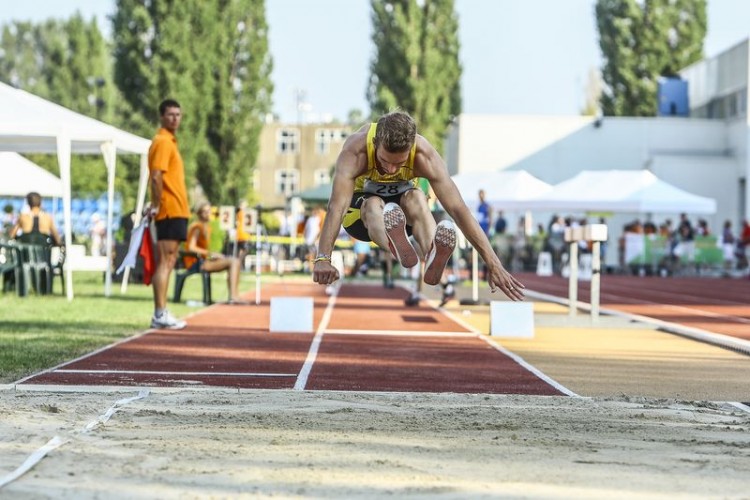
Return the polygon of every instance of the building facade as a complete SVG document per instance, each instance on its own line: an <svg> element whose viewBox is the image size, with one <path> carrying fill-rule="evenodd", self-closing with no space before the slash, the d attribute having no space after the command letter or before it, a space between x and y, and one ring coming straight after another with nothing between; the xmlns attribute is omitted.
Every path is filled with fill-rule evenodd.
<svg viewBox="0 0 750 500"><path fill-rule="evenodd" d="M265 124L261 134L259 153L253 176L253 185L262 207L285 207L290 199L302 191L330 182L334 165L345 140L351 132L351 126L336 124L286 124L274 122Z"/></svg>
<svg viewBox="0 0 750 500"><path fill-rule="evenodd" d="M750 65L750 44L748 38L714 57L700 61L686 68L680 72L680 77L688 83L688 92L690 112L690 117L730 120L747 120L748 90L748 84Z"/></svg>

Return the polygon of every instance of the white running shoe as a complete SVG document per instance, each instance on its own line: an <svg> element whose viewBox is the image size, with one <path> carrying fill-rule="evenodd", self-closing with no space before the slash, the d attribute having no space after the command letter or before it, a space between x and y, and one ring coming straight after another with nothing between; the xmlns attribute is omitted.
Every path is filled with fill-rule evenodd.
<svg viewBox="0 0 750 500"><path fill-rule="evenodd" d="M388 239L391 252L404 268L411 268L418 264L419 260L417 253L410 241L406 231L406 218L400 206L394 203L387 203L384 208L383 213L385 228Z"/></svg>
<svg viewBox="0 0 750 500"><path fill-rule="evenodd" d="M424 282L429 285L437 285L441 280L444 269L456 245L456 231L452 221L444 220L437 224L435 235L431 249L427 256L424 277Z"/></svg>
<svg viewBox="0 0 750 500"><path fill-rule="evenodd" d="M172 316L170 312L165 310L161 316L153 316L151 322L151 328L160 329L180 330L186 327L187 323L183 320L179 320Z"/></svg>

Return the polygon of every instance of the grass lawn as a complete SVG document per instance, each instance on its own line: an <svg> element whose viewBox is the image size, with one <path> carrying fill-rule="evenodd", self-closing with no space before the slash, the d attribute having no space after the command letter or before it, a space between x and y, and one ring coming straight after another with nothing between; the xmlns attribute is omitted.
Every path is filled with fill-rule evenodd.
<svg viewBox="0 0 750 500"><path fill-rule="evenodd" d="M104 297L103 273L91 272L75 272L74 277L75 299L70 303L60 292L59 280L55 282L55 295L37 296L32 293L27 297L21 299L11 291L0 296L0 383L8 383L79 356L149 328L153 309L152 288L139 284L129 284L126 295L120 294L120 283L113 283L111 297ZM199 278L187 279L183 293L183 301L189 299L200 300L201 295ZM214 300L226 300L226 273L217 273L213 278ZM197 308L169 302L168 307L175 316L183 317ZM174 289L170 283L169 298Z"/></svg>

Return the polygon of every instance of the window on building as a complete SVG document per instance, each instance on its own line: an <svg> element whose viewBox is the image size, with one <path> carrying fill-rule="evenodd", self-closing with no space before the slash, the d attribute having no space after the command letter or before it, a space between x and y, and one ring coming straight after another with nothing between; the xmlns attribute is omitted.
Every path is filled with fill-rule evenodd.
<svg viewBox="0 0 750 500"><path fill-rule="evenodd" d="M279 129L277 132L277 152L281 154L295 154L299 152L300 133L298 129Z"/></svg>
<svg viewBox="0 0 750 500"><path fill-rule="evenodd" d="M299 190L299 173L295 170L277 170L275 173L275 193L278 195L290 196L297 193Z"/></svg>
<svg viewBox="0 0 750 500"><path fill-rule="evenodd" d="M745 88L738 92L738 113L740 117L747 117L747 89Z"/></svg>
<svg viewBox="0 0 750 500"><path fill-rule="evenodd" d="M727 101L727 118L735 118L738 114L738 97L737 93L733 93L728 96Z"/></svg>
<svg viewBox="0 0 750 500"><path fill-rule="evenodd" d="M317 129L315 133L315 143L316 153L323 155L329 153L330 151L331 144L335 144L342 143L348 135L348 132L342 129Z"/></svg>
<svg viewBox="0 0 750 500"><path fill-rule="evenodd" d="M329 169L317 169L314 173L313 181L315 186L317 186L330 183L330 173Z"/></svg>

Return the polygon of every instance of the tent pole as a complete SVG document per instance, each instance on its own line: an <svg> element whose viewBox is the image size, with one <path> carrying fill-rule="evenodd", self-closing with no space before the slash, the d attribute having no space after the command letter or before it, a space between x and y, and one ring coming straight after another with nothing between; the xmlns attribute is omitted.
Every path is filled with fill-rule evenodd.
<svg viewBox="0 0 750 500"><path fill-rule="evenodd" d="M72 246L72 227L71 204L71 176L70 172L71 154L71 142L69 138L61 135L56 136L56 145L58 162L60 169L60 177L63 184L63 212L65 231L65 245L69 250ZM71 302L74 296L73 287L73 276L71 264L67 261L64 266L67 299Z"/></svg>
<svg viewBox="0 0 750 500"><path fill-rule="evenodd" d="M116 159L116 148L113 142L109 141L102 144L101 148L107 170L108 178L108 199L105 256L106 254L105 284L104 293L105 297L111 296L112 274L111 265L112 261L113 233L113 216L114 190Z"/></svg>
<svg viewBox="0 0 750 500"><path fill-rule="evenodd" d="M574 240L569 243L569 292L569 316L576 316L577 312L578 290L578 240Z"/></svg>

